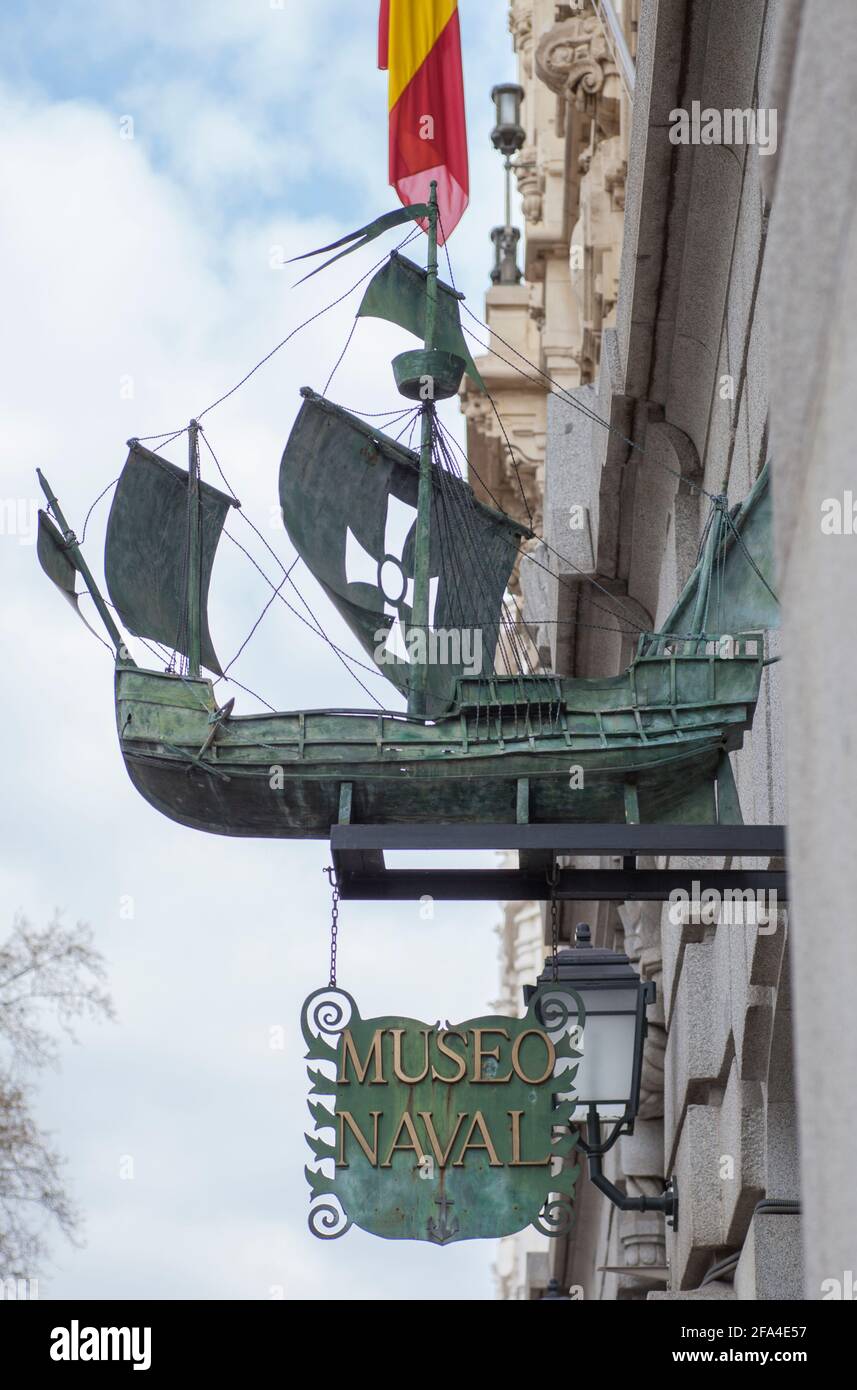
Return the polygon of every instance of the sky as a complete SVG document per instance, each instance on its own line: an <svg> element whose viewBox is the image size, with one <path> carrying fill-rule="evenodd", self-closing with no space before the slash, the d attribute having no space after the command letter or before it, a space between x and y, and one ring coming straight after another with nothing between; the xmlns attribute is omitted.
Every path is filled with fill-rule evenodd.
<svg viewBox="0 0 857 1390"><path fill-rule="evenodd" d="M67 1157L66 1183L85 1214L85 1246L75 1250L58 1237L38 1275L40 1298L461 1300L491 1297L493 1243L387 1243L352 1229L341 1241L321 1242L308 1233L306 1076L299 1022L302 999L328 979L327 843L234 840L195 833L159 816L130 787L116 743L111 658L76 620L37 568L35 545L36 467L44 470L78 536L91 503L122 469L126 439L177 429L221 395L310 313L339 296L396 242L395 234L298 289L284 259L333 239L399 204L386 182L386 75L377 71L375 0L109 0L69 0L48 9L7 2L0 19L0 243L6 329L0 349L0 569L5 597L0 614L4 667L1 936L16 915L90 922L106 961L118 1022L84 1027L39 1088L38 1118ZM483 1014L498 992L497 904L436 904L430 921L412 904L342 904L338 976L363 1013L462 1019ZM322 389L353 322L354 295L300 333L205 420L206 433L245 509L287 563L293 554L277 511L278 462L305 384ZM502 215L502 163L490 144L492 84L515 78L505 7L496 0L461 0L472 202L449 245L456 282L480 317L492 258L489 232ZM367 698L317 636L275 604L235 668L239 680L279 709L366 705ZM367 413L397 405L389 358L408 344L393 327L363 320L327 394ZM215 566L209 619L221 660L236 652L270 593L259 575L225 542ZM300 587L330 635L351 652L356 645L304 570ZM109 494L91 513L83 550L99 577ZM456 402L442 408L463 440ZM241 714L259 707L232 687ZM383 680L366 678L392 708ZM184 464L181 440L166 455ZM203 458L203 477L220 482Z"/></svg>

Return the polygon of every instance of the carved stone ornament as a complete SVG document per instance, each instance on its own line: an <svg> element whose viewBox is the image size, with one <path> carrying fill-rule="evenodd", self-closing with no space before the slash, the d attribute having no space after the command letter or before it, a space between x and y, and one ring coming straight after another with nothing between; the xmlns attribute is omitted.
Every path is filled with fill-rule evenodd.
<svg viewBox="0 0 857 1390"><path fill-rule="evenodd" d="M513 45L521 61L525 76L532 76L533 0L512 0L509 15L509 29L513 37Z"/></svg>
<svg viewBox="0 0 857 1390"><path fill-rule="evenodd" d="M542 36L536 48L535 65L537 75L556 94L570 97L578 106L601 93L608 75L616 71L600 22L594 14L588 13L564 20L556 24Z"/></svg>
<svg viewBox="0 0 857 1390"><path fill-rule="evenodd" d="M514 172L521 197L524 216L528 223L538 223L542 220L543 210L544 174L538 167L537 152L533 145L525 145L516 158L514 165Z"/></svg>

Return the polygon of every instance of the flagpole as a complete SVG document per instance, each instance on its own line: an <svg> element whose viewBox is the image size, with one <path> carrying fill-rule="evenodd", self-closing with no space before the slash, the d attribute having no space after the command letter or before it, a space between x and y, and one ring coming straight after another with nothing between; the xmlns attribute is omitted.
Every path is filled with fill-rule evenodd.
<svg viewBox="0 0 857 1390"><path fill-rule="evenodd" d="M429 394L423 403L414 567L414 593L411 628L424 635L422 643L412 649L418 659L411 658L413 667L408 700L409 717L425 718L429 649L429 609L432 483L432 448L435 410L431 378L427 378L425 384ZM438 288L437 223L438 219L437 184L433 179L430 186L428 225L428 247L424 346L427 351L434 349Z"/></svg>

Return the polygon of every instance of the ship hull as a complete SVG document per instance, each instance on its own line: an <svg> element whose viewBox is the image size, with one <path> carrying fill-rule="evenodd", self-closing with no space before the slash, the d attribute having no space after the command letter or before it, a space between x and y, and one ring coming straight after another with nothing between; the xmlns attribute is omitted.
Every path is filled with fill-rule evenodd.
<svg viewBox="0 0 857 1390"><path fill-rule="evenodd" d="M462 684L460 704L452 713L428 725L397 714L353 711L313 711L220 718L212 683L118 664L116 676L117 725L126 768L137 791L161 813L186 826L216 834L265 838L328 838L330 826L345 819L366 824L552 823L644 821L709 822L724 818L716 789L725 754L739 747L752 719L761 677L761 657L737 654L729 661L706 655L659 654L656 644L621 676L599 680L502 678Z"/></svg>

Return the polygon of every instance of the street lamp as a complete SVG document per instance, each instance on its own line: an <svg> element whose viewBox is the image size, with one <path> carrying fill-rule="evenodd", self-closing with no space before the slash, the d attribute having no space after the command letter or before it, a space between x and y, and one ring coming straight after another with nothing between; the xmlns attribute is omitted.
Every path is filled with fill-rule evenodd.
<svg viewBox="0 0 857 1390"><path fill-rule="evenodd" d="M494 284L518 284L522 276L517 264L517 248L521 232L511 225L511 158L524 144L525 132L520 120L521 105L525 91L519 84L509 83L494 86L491 99L495 102L496 123L491 135L493 146L504 156L505 172L505 226L492 229L491 237L495 247L495 265L490 276Z"/></svg>
<svg viewBox="0 0 857 1390"><path fill-rule="evenodd" d="M568 1033L576 1050L581 1053L574 1082L572 1121L586 1126L586 1137L578 1137L579 1148L588 1156L591 1181L621 1210L662 1211L673 1229L677 1229L678 1193L673 1179L661 1197L628 1197L604 1176L601 1159L622 1134L632 1134L639 1105L644 1040L647 1031L646 1008L655 1001L655 982L641 980L626 955L592 946L590 928L583 923L575 931L575 947L558 952L555 966L550 961L534 986L524 986L524 999L527 1004L537 988L543 992L539 1007L546 1032L555 1037ZM606 1138L602 1138L601 1124L613 1124Z"/></svg>
<svg viewBox="0 0 857 1390"><path fill-rule="evenodd" d="M492 133L492 143L508 159L524 145L525 133L520 121L521 105L524 98L524 90L520 85L513 83L495 85L491 94L496 113L496 125Z"/></svg>
<svg viewBox="0 0 857 1390"><path fill-rule="evenodd" d="M551 1278L546 1290L541 1296L540 1301L572 1301L570 1295L562 1293L558 1280L555 1278Z"/></svg>

